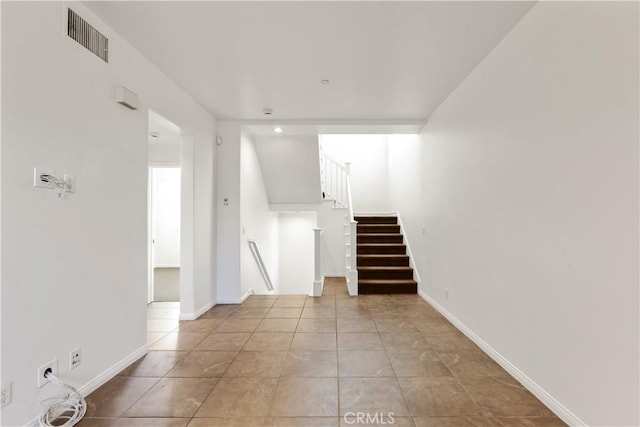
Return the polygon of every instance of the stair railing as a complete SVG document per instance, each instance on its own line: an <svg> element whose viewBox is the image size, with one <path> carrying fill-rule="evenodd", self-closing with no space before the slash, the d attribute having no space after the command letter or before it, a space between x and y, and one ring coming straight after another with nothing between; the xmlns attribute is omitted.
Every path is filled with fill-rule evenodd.
<svg viewBox="0 0 640 427"><path fill-rule="evenodd" d="M357 258L357 222L354 217L350 177L351 167L350 163L345 164L346 177L345 181L346 185L346 189L348 213L347 237L348 243L345 248L346 268L346 278L349 295L353 296L358 294L358 281Z"/></svg>
<svg viewBox="0 0 640 427"><path fill-rule="evenodd" d="M269 275L263 260L258 246L256 240L248 240L249 245L255 260L256 260L259 269L265 282L266 286L269 291L273 291L274 287L272 283Z"/></svg>
<svg viewBox="0 0 640 427"><path fill-rule="evenodd" d="M348 174L346 166L335 160L323 153L321 156L321 179L323 196L325 200L333 200L336 207L340 207L344 208L348 206L347 182Z"/></svg>

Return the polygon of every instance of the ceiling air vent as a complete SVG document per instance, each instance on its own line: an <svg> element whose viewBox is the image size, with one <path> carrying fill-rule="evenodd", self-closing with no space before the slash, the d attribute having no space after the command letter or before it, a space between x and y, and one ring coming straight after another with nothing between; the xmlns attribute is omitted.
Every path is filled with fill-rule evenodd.
<svg viewBox="0 0 640 427"><path fill-rule="evenodd" d="M73 39L100 58L104 61L108 63L108 44L109 40L102 34L71 9L69 7L68 12L68 21L67 30L68 36Z"/></svg>

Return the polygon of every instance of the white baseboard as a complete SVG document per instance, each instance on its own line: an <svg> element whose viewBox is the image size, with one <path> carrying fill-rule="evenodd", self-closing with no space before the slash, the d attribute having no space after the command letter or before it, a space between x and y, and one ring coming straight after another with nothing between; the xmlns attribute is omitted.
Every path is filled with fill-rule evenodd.
<svg viewBox="0 0 640 427"><path fill-rule="evenodd" d="M253 289L248 290L244 295L239 298L218 298L217 303L220 304L239 304L243 303L246 299L254 293Z"/></svg>
<svg viewBox="0 0 640 427"><path fill-rule="evenodd" d="M199 309L192 313L181 313L179 318L181 319L179 320L195 320L198 318L210 309L215 305L215 302L211 301Z"/></svg>
<svg viewBox="0 0 640 427"><path fill-rule="evenodd" d="M142 357L148 352L148 345L145 344L108 369L101 373L85 384L78 388L78 390L83 397L85 397L97 389L116 376L117 374ZM32 420L25 426L30 427L40 427L39 418L41 417L39 416Z"/></svg>
<svg viewBox="0 0 640 427"><path fill-rule="evenodd" d="M587 424L569 410L506 358L492 347L457 318L422 290L418 289L418 294L426 301L445 317L458 329L466 336L477 345L490 357L517 380L561 419L570 426L587 426Z"/></svg>
<svg viewBox="0 0 640 427"><path fill-rule="evenodd" d="M313 282L313 286L311 295L309 296L318 297L322 296L323 290L324 281L324 277L323 276L320 280L316 281Z"/></svg>

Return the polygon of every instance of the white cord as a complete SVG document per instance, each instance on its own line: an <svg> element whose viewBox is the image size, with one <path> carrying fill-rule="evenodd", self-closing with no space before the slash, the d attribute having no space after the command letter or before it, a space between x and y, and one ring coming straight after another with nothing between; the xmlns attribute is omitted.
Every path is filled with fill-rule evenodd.
<svg viewBox="0 0 640 427"><path fill-rule="evenodd" d="M75 425L82 419L86 412L86 401L78 391L74 387L63 382L51 373L46 373L45 377L49 379L54 383L70 390L70 393L65 397L52 404L42 412L39 420L41 427L70 427Z"/></svg>

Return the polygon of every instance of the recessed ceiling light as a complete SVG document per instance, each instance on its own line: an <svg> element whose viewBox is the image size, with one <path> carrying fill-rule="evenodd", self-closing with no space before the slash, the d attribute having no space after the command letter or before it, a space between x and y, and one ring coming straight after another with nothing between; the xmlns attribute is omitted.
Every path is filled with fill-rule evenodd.
<svg viewBox="0 0 640 427"><path fill-rule="evenodd" d="M271 115L273 114L273 110L270 108L264 108L263 110L263 114L267 115Z"/></svg>
<svg viewBox="0 0 640 427"><path fill-rule="evenodd" d="M149 132L149 137L151 138L155 138L153 139L159 138L160 134L159 132L151 131L153 132Z"/></svg>
<svg viewBox="0 0 640 427"><path fill-rule="evenodd" d="M280 127L276 127L273 129L275 133L282 133L283 131L284 130Z"/></svg>
<svg viewBox="0 0 640 427"><path fill-rule="evenodd" d="M320 83L323 85L328 85L330 82L330 80L324 79L325 80L321 80Z"/></svg>

